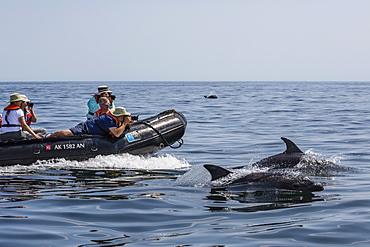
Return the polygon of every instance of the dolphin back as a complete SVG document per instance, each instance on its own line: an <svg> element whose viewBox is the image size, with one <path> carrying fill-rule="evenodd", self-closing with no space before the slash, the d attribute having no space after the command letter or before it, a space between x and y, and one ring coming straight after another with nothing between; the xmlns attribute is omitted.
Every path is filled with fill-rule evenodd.
<svg viewBox="0 0 370 247"><path fill-rule="evenodd" d="M211 181L213 181L219 178L224 177L231 173L232 172L228 170L219 166L213 165L204 165L204 167L208 170L211 175L212 176Z"/></svg>
<svg viewBox="0 0 370 247"><path fill-rule="evenodd" d="M260 160L251 165L257 167L262 168L267 167L270 169L277 169L292 168L300 162L301 156L305 154L300 150L296 144L287 138L283 137L280 138L285 142L286 146L286 150L282 153L277 154Z"/></svg>
<svg viewBox="0 0 370 247"><path fill-rule="evenodd" d="M297 153L302 153L303 155L303 153L294 142L293 142L287 138L283 137L280 138L285 142L286 146L286 151L284 153L288 154Z"/></svg>
<svg viewBox="0 0 370 247"><path fill-rule="evenodd" d="M267 189L281 189L301 191L321 191L324 189L322 185L316 183L309 178L305 176L288 173L276 172L253 172L240 177L235 177L229 181L222 186L218 186L221 188L236 189L246 189L250 188ZM226 176L233 172L219 166L213 165L203 165L210 173L212 177L212 181Z"/></svg>

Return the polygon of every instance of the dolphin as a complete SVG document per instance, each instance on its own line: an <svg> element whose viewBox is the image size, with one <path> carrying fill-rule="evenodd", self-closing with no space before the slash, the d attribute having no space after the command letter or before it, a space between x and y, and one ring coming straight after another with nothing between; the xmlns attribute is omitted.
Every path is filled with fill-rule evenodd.
<svg viewBox="0 0 370 247"><path fill-rule="evenodd" d="M206 95L203 97L212 99L216 99L219 97L216 95L210 95L206 96Z"/></svg>
<svg viewBox="0 0 370 247"><path fill-rule="evenodd" d="M217 95L212 92L210 92L210 94L208 96L204 95L205 98L217 99L219 97Z"/></svg>
<svg viewBox="0 0 370 247"><path fill-rule="evenodd" d="M334 172L341 172L354 170L352 168L340 166L330 161L322 159L318 159L314 157L311 157L300 150L296 144L287 138L281 136L281 139L285 142L286 146L286 150L282 153L271 156L263 159L259 161L252 164L253 167L262 168L268 168L268 170L279 169L289 169L293 168L298 169L306 174L317 175L324 174L328 175ZM299 167L296 165L300 164Z"/></svg>
<svg viewBox="0 0 370 247"><path fill-rule="evenodd" d="M212 178L211 181L215 181L227 177L231 174L230 178L231 182L229 182L219 187L223 188L224 187L245 187L270 188L290 190L301 191L306 191L311 192L316 191L320 191L325 190L321 184L316 183L309 178L305 176L299 175L295 175L290 173L274 172L257 172L244 175L235 179L231 180L232 177L234 172L231 171L216 165L203 165L208 171L211 175Z"/></svg>
<svg viewBox="0 0 370 247"><path fill-rule="evenodd" d="M285 142L286 146L286 150L282 153L265 158L251 165L260 168L281 169L288 168L292 168L298 164L301 160L301 158L304 154L297 146L296 144L287 138L283 137L280 138Z"/></svg>

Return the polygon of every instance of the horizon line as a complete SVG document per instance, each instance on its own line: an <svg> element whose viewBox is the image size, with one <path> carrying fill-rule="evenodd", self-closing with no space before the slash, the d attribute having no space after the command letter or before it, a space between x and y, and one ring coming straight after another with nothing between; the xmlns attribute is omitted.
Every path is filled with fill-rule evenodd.
<svg viewBox="0 0 370 247"><path fill-rule="evenodd" d="M275 80L277 81L271 80L11 80L5 81L0 80L0 83L9 82L13 83L14 82L18 82L22 83L27 82L370 82L370 80Z"/></svg>

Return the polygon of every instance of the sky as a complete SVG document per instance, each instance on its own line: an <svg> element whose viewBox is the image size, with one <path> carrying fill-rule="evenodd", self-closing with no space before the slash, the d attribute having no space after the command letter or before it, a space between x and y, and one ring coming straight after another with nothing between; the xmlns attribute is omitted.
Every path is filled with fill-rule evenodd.
<svg viewBox="0 0 370 247"><path fill-rule="evenodd" d="M370 81L370 0L184 0L0 0L0 81Z"/></svg>

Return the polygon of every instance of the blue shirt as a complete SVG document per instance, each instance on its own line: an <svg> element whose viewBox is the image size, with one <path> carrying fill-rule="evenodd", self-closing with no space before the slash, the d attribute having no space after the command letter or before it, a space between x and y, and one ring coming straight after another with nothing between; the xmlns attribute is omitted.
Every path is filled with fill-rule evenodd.
<svg viewBox="0 0 370 247"><path fill-rule="evenodd" d="M85 124L88 130L88 134L104 135L108 134L110 132L109 128L114 127L118 127L115 120L111 117L105 114L97 118L86 121Z"/></svg>

